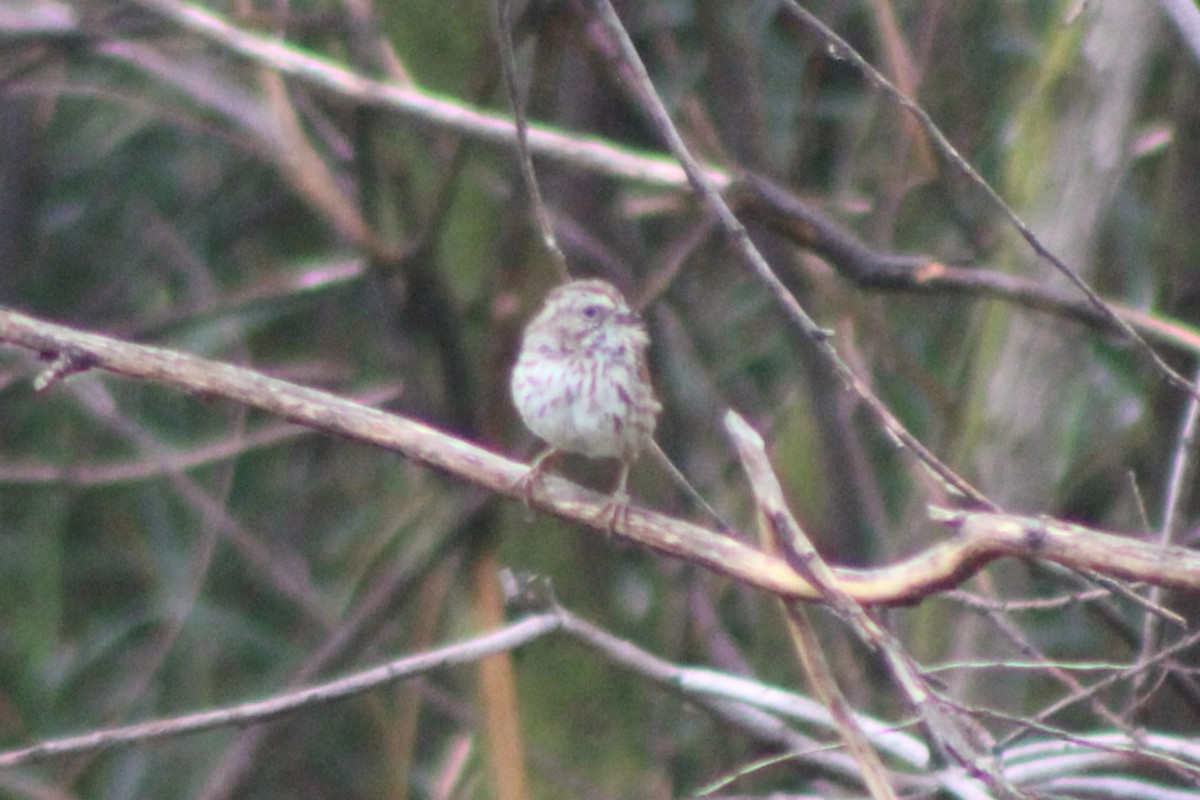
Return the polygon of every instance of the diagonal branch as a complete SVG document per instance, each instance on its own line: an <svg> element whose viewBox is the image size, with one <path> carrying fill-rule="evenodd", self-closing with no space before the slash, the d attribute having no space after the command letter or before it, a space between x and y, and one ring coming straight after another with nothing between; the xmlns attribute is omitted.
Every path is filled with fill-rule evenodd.
<svg viewBox="0 0 1200 800"><path fill-rule="evenodd" d="M135 344L46 322L0 307L0 340L38 353L56 363L34 383L44 387L69 374L98 369L252 406L311 428L388 449L499 494L522 500L525 492L516 485L529 467L411 419L391 414L322 391L271 378L251 370L158 347ZM1038 559L1121 578L1200 593L1200 553L1176 546L1165 547L1050 519L933 509L934 520L955 526L957 534L936 546L891 565L869 570L834 569L839 585L858 603L869 605L907 605L965 580L991 561L1004 556ZM786 561L729 536L640 507L633 507L615 533L647 548L694 563L712 571L785 598L819 601L822 594ZM532 505L567 520L593 526L609 498L549 474L532 490Z"/></svg>
<svg viewBox="0 0 1200 800"><path fill-rule="evenodd" d="M907 96L857 52L854 48L795 0L785 0L785 7L821 36L838 58L846 58L874 85L912 114L929 136L938 150L954 167L971 180L1003 214L1036 254L1055 268L1083 295L1091 306L1141 352L1170 383L1187 394L1200 398L1200 390L1168 364L1134 327L1119 314L1078 274L1045 246L1017 213L956 149L919 104Z"/></svg>
<svg viewBox="0 0 1200 800"><path fill-rule="evenodd" d="M158 720L47 741L26 748L0 753L0 769L36 762L74 753L88 752L155 739L192 733L223 727L260 723L300 709L323 705L416 675L449 666L473 663L485 656L510 650L557 630L561 625L560 617L552 612L522 619L508 626L456 644L395 660L341 679L275 696L267 700L191 714L166 720Z"/></svg>

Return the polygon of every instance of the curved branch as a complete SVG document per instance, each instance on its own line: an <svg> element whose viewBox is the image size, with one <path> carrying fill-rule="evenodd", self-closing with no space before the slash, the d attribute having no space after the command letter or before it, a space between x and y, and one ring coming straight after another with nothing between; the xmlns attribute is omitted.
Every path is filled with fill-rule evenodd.
<svg viewBox="0 0 1200 800"><path fill-rule="evenodd" d="M396 451L411 459L497 493L521 500L526 493L517 484L529 467L413 420L394 415L318 390L300 386L246 369L162 348L135 344L54 324L6 309L0 309L0 340L38 353L54 362L34 383L40 389L74 373L98 369L249 405L305 426ZM1165 547L1056 521L1007 515L934 511L935 518L960 527L955 537L898 563L870 570L833 569L840 587L858 603L869 605L907 605L965 580L992 560L1006 556L1045 560L1120 578L1200 593L1200 554L1181 547ZM821 601L821 594L783 559L764 552L737 539L636 506L618 524L615 533L645 547L692 562L743 583L786 598ZM606 496L548 474L533 487L530 499L533 506L563 518L603 530L607 529Z"/></svg>

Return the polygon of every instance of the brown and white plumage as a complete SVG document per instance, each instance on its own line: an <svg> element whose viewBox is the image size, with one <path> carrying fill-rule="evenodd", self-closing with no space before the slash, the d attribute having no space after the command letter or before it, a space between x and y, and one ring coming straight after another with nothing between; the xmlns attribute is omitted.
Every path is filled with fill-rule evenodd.
<svg viewBox="0 0 1200 800"><path fill-rule="evenodd" d="M528 492L547 459L561 450L593 458L619 458L622 466L618 486L610 503L615 517L627 504L626 485L629 468L651 441L661 406L654 394L645 360L649 339L642 322L615 287L602 280L576 280L555 288L526 328L520 353L511 377L513 402L528 428L549 445L523 480Z"/></svg>

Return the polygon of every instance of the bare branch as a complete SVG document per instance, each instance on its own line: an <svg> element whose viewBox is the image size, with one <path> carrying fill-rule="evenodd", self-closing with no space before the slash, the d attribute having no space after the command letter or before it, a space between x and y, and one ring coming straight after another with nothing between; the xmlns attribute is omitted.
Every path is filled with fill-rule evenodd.
<svg viewBox="0 0 1200 800"><path fill-rule="evenodd" d="M409 458L515 499L524 499L517 483L528 467L413 420L380 411L325 392L270 378L254 371L161 348L134 344L53 324L12 311L0 310L0 340L55 358L65 352L94 368L174 386L183 390L244 403L309 427L400 452ZM1200 593L1200 554L1182 547L1166 547L1050 519L931 509L933 519L959 527L956 537L889 566L867 570L835 569L838 584L857 602L866 605L906 605L961 582L992 560L1005 556L1046 560L1076 569L1089 569L1110 576ZM615 532L648 548L680 558L779 596L818 601L823 595L781 557L770 555L730 536L639 507L632 507ZM549 474L531 492L532 505L566 519L593 526L608 497Z"/></svg>
<svg viewBox="0 0 1200 800"><path fill-rule="evenodd" d="M1131 327L1144 337L1200 354L1200 332L1177 320L1133 309L1105 300L1100 308L1089 299L1077 300L1045 286L994 270L955 267L926 256L874 252L831 218L795 198L764 191L767 183L757 178L739 182L725 170L704 164L701 170L719 191L731 190L730 204L765 220L778 231L826 256L840 273L864 289L930 293L961 293L973 296L994 297L1036 311L1071 318L1106 329ZM492 143L513 145L518 135L512 120L415 86L377 81L278 40L246 31L205 9L172 0L139 0L143 5L231 53L356 102L388 110ZM602 138L564 132L546 125L528 125L529 152L609 176L680 189L687 187L689 178L678 162L666 156L618 146ZM99 52L129 61L123 47L101 47Z"/></svg>
<svg viewBox="0 0 1200 800"><path fill-rule="evenodd" d="M839 57L847 59L872 83L912 114L930 137L938 151L958 170L973 182L1004 215L1037 255L1053 266L1084 295L1089 303L1112 324L1177 388L1193 396L1200 396L1192 384L1169 365L1162 358L1134 328L1118 314L1069 266L1045 246L1016 212L954 147L921 106L902 92L868 62L851 46L795 0L785 0L785 5L797 17L822 36Z"/></svg>
<svg viewBox="0 0 1200 800"><path fill-rule="evenodd" d="M527 618L502 629L456 644L412 656L407 656L337 680L276 696L267 700L118 728L97 731L80 736L47 741L28 747L0 754L0 769L37 762L64 755L96 751L122 745L219 728L264 722L286 714L343 699L420 674L450 666L472 663L485 656L518 647L556 630L560 625L558 614L549 613Z"/></svg>

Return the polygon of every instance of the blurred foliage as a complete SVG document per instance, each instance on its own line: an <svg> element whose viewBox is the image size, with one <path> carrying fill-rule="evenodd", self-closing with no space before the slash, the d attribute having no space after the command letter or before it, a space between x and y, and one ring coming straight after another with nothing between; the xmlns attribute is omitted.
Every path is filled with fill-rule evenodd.
<svg viewBox="0 0 1200 800"><path fill-rule="evenodd" d="M374 402L524 458L535 450L507 400L507 375L521 325L553 282L510 151L285 79L282 108L264 71L137 5L83 0L66 6L29 0L30 14L70 11L67 33L16 28L0 33L0 303L72 325L204 355ZM476 632L468 563L495 547L503 564L549 576L567 607L658 655L804 689L776 603L748 589L544 517L529 523L518 508L380 451L302 431L226 403L89 372L38 396L29 389L33 359L0 349L0 746L265 697L303 673L307 683ZM751 502L718 420L732 406L763 430L796 513L834 563L868 566L914 552L945 534L923 520L924 504L943 499L851 399L717 235L686 245L704 213L673 194L539 159L539 173L572 267L639 294L684 254L681 271L648 309L664 448L744 531L753 530ZM865 293L766 230L752 234L793 290L914 434L971 479L1054 463L1031 511L1132 531L1157 527L1183 401L1116 340L989 300ZM690 144L715 163L763 171L849 224L874 247L1057 280L1016 238L995 208L913 136L905 115L776 3L624 2L624 20ZM228 729L0 774L0 794L16 797L491 797L473 670L463 668L270 723L241 771L230 763L246 734ZM909 54L920 101L968 160L1023 212L1058 203L1052 162L1086 73L1091 4L1072 17L1073 2L821 2L806 5L886 72L889 47ZM766 754L758 743L574 645L554 637L513 654L534 797L679 797ZM1106 132L1127 157L1075 266L1110 298L1198 322L1200 112L1194 55L1160 23L1127 32L1147 49L1133 114ZM279 36L313 55L505 114L492 3L480 1L238 3L203 4L248 30ZM660 141L623 91L574 4L532 0L518 19L518 61L535 121L655 152ZM1022 375L1032 392L1051 392L1066 421L1038 430L1036 451L1010 445L988 408L1013 321L1077 347L1070 372ZM1049 658L1120 663L1136 658L1141 609L1114 601L1103 614L1083 608L1013 615L1012 624ZM927 661L1028 658L987 619L957 603L938 600L887 615L913 652ZM1027 669L950 675L962 702L1028 717L1063 696L1061 683ZM822 615L829 656L856 708L898 720L907 712L882 669ZM1138 721L1194 736L1198 693L1189 674L1145 697ZM1065 584L1024 564L1001 564L967 587L995 599L1059 595ZM780 764L739 780L741 793L829 790L803 764ZM634 496L669 513L692 514L653 463L634 470ZM603 490L615 473L607 466L567 458L564 473ZM1051 722L1076 731L1109 724L1082 703ZM464 739L474 743L452 794L435 794ZM1118 683L1098 697L1118 710L1129 706L1129 686ZM347 639L308 675L303 666L339 634ZM371 234L358 237L336 209L360 214ZM379 594L387 600L363 620L354 613ZM900 39L888 41L884 14L895 13ZM1189 536L1198 507L1190 501L1181 514Z"/></svg>

